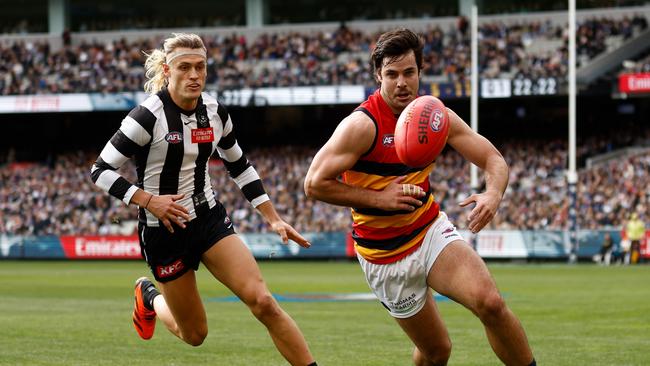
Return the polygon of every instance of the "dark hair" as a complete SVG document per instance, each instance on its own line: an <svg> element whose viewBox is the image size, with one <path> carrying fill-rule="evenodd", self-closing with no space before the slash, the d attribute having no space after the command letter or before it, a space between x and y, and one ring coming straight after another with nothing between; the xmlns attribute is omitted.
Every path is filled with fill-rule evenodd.
<svg viewBox="0 0 650 366"><path fill-rule="evenodd" d="M406 54L411 50L413 50L419 72L422 68L423 52L423 42L420 36L408 29L404 28L399 28L394 30L383 33L379 38L371 55L370 64L373 74L376 75L377 71L381 69L384 58L396 58Z"/></svg>

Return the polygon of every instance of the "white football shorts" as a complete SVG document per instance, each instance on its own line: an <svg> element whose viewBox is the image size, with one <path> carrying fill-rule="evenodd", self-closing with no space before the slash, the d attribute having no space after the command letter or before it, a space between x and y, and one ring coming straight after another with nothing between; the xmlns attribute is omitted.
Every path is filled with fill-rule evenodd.
<svg viewBox="0 0 650 366"><path fill-rule="evenodd" d="M449 243L458 240L464 240L450 221L445 213L442 212L428 230L421 246L415 251L397 262L385 264L376 264L369 262L357 254L357 257L366 277L367 283L375 295L388 310L391 316L398 318L407 318L414 315L423 308L426 299L428 286L426 282L428 274L438 256Z"/></svg>

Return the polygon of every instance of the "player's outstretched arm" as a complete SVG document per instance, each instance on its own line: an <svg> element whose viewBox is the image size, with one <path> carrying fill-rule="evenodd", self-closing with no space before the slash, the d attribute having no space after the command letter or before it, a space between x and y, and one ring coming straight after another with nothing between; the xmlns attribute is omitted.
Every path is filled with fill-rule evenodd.
<svg viewBox="0 0 650 366"><path fill-rule="evenodd" d="M474 207L468 217L469 221L468 228L475 233L479 231L491 221L496 213L508 183L508 167L504 158L491 142L471 129L456 113L449 109L450 129L448 143L464 157L484 171L486 183L486 191L479 194L473 194L459 204L463 207L475 202Z"/></svg>
<svg viewBox="0 0 650 366"><path fill-rule="evenodd" d="M287 245L288 240L292 240L301 246L307 248L311 247L311 243L300 234L290 225L283 220L278 214L270 200L258 205L257 208L274 231L280 236L283 243Z"/></svg>

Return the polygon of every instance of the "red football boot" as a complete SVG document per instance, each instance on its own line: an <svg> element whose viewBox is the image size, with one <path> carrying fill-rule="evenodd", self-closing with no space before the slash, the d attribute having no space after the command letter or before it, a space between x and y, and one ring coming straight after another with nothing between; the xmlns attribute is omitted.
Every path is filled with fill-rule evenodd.
<svg viewBox="0 0 650 366"><path fill-rule="evenodd" d="M136 330L141 338L147 340L152 337L155 329L156 321L156 315L155 311L148 308L145 304L144 295L146 291L157 291L151 281L145 277L138 278L135 283L135 295L134 308L132 316L133 323Z"/></svg>

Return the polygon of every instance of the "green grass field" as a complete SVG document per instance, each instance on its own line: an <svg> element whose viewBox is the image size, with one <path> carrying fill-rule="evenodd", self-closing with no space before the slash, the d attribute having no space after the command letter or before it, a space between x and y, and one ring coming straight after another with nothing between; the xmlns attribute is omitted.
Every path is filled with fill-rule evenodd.
<svg viewBox="0 0 650 366"><path fill-rule="evenodd" d="M213 301L231 294L202 268L198 274L200 289L206 304L210 333L202 346L195 348L186 345L167 332L161 323L152 341L140 341L131 325L132 283L137 277L148 274L145 262L24 262L0 261L0 365L285 365L264 329L241 303ZM523 265L493 264L489 267L508 303L524 324L539 365L650 365L650 266L613 267L552 265ZM361 302L282 302L283 306L300 325L320 365L410 365L411 344L380 304L374 301ZM348 293L369 292L356 262L293 262L267 261L259 263L271 290L276 294L299 293ZM454 343L450 365L498 365L499 361L491 351L480 323L469 311L450 301L438 303Z"/></svg>

